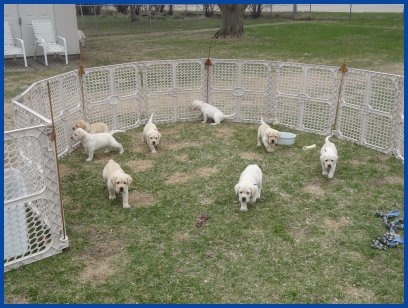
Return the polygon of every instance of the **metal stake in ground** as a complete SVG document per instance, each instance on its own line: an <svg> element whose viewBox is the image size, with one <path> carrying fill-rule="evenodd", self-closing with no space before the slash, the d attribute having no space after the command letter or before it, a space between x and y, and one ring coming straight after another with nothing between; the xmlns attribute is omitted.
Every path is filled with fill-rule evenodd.
<svg viewBox="0 0 408 308"><path fill-rule="evenodd" d="M340 68L339 71L342 73L340 83L338 95L336 108L335 117L334 123L332 127L332 131L335 131L337 127L338 116L340 101L341 94L343 85L344 79L345 74L348 70L345 63L343 63Z"/></svg>
<svg viewBox="0 0 408 308"><path fill-rule="evenodd" d="M207 75L206 90L206 101L204 102L208 103L209 99L208 95L209 87L209 80L210 70L210 66L212 66L212 63L210 59L210 55L212 44L212 39L210 42L209 52L208 53L208 57L205 63L205 67L207 71Z"/></svg>
<svg viewBox="0 0 408 308"><path fill-rule="evenodd" d="M54 122L54 118L52 104L50 86L49 81L47 81L47 85L48 93L51 118L52 131L51 140L54 146L55 160L56 161L57 173L58 186L60 201L60 206L62 222L63 230L63 238L65 241L66 237L66 229L65 224L64 211L62 201L61 185L59 184L61 183L60 178L59 166L57 149L56 140L56 135Z"/></svg>

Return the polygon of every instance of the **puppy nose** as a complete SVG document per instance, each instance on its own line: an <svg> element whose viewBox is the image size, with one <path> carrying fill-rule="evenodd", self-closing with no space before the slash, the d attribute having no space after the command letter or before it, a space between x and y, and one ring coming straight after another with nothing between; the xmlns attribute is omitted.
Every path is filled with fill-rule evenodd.
<svg viewBox="0 0 408 308"><path fill-rule="evenodd" d="M328 168L331 168L331 164L330 165L329 163Z"/></svg>
<svg viewBox="0 0 408 308"><path fill-rule="evenodd" d="M275 140L272 140L272 143L275 143Z"/></svg>
<svg viewBox="0 0 408 308"><path fill-rule="evenodd" d="M242 201L246 201L246 197L242 197Z"/></svg>
<svg viewBox="0 0 408 308"><path fill-rule="evenodd" d="M152 144L155 145L155 141L153 141Z"/></svg>
<svg viewBox="0 0 408 308"><path fill-rule="evenodd" d="M123 187L122 188L121 186L120 191L123 192Z"/></svg>

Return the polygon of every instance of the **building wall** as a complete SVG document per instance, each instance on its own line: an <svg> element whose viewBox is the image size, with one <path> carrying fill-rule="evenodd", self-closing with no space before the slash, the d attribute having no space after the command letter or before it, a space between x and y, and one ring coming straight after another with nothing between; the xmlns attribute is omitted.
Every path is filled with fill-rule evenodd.
<svg viewBox="0 0 408 308"><path fill-rule="evenodd" d="M35 48L35 41L34 30L33 32L31 21L35 19L50 19L55 29L56 35L66 38L68 54L79 54L79 44L77 30L77 18L74 4L6 4L4 7L4 20L8 22L10 26L12 34L14 38L20 38L24 40L27 56L34 56ZM37 55L42 55L42 49L37 47Z"/></svg>

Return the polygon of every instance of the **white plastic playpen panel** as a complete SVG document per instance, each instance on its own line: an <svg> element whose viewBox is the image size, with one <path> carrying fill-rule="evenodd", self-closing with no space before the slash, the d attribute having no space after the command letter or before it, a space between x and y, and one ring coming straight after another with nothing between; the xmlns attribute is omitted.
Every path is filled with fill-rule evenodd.
<svg viewBox="0 0 408 308"><path fill-rule="evenodd" d="M153 111L155 123L198 120L199 112L191 108L191 102L196 99L203 100L218 107L227 114L235 114L233 121L240 122L259 123L261 116L267 121L301 131L325 135L331 133L333 125L337 138L349 140L363 146L404 159L404 135L403 76L351 69L343 77L338 67L265 61L211 59L212 65L205 66L206 59L152 61L114 65L86 69L83 77L74 71L36 82L12 101L15 131L5 133L5 246L5 269L13 268L58 252L69 243L62 239L62 224L54 148L50 140L51 117L47 84L49 81L54 117L58 158L68 154L77 146L71 139L72 128L77 120L84 118L90 122L104 122L114 129L128 130L144 124Z"/></svg>

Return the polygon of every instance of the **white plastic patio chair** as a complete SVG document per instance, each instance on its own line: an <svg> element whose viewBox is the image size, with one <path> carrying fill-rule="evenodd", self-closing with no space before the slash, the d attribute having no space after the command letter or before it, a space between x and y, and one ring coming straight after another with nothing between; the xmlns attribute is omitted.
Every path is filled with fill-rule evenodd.
<svg viewBox="0 0 408 308"><path fill-rule="evenodd" d="M4 56L14 56L14 60L15 60L17 55L23 55L25 67L27 67L27 63L26 56L24 41L22 39L16 38L13 39L10 28L8 22L4 21ZM19 41L21 45L21 48L14 45L14 41Z"/></svg>
<svg viewBox="0 0 408 308"><path fill-rule="evenodd" d="M45 65L48 66L47 54L60 54L64 53L65 55L66 64L68 64L68 59L66 42L65 38L60 36L56 36L54 30L53 26L50 20L46 19L39 20L32 20L33 28L36 40L36 43L34 59L36 59L36 55L37 47L43 48L44 52ZM58 44L58 40L62 40L62 45Z"/></svg>

